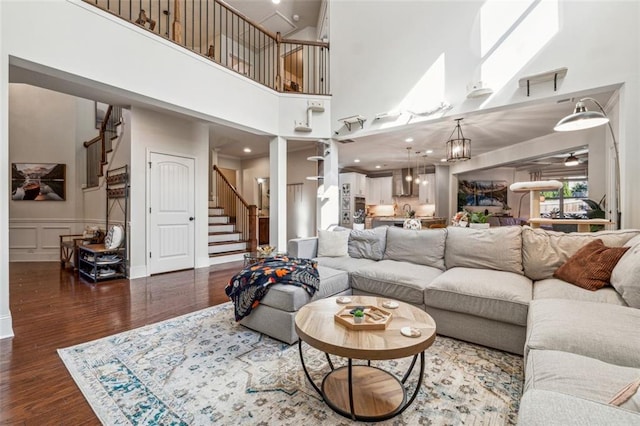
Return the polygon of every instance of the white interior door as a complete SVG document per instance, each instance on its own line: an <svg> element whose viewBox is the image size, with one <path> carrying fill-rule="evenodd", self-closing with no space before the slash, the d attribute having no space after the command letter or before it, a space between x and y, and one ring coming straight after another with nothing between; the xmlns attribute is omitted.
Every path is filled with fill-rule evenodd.
<svg viewBox="0 0 640 426"><path fill-rule="evenodd" d="M156 153L151 153L149 174L150 202L149 210L150 222L150 235L149 272L153 274L185 269L193 268L195 264L194 248L195 234L194 218L195 200L195 159Z"/></svg>

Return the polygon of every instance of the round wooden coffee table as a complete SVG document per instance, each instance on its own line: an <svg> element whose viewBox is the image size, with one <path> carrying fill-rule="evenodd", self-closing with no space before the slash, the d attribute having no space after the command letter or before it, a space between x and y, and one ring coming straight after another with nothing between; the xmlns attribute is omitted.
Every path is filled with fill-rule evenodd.
<svg viewBox="0 0 640 426"><path fill-rule="evenodd" d="M394 309L383 308L392 313L391 320L385 330L352 330L334 320L334 315L345 306L336 302L338 298L327 298L307 304L299 310L295 318L295 328L299 338L299 350L302 366L307 378L329 407L339 414L354 420L367 421L379 421L388 419L402 413L414 400L418 393L423 379L425 364L424 351L433 344L436 334L436 323L425 311L406 303L397 302L398 307ZM331 371L324 378L320 388L315 384L305 366L302 341L325 353ZM370 365L372 360L385 360L402 358L413 356L411 364L404 376L400 379L388 372ZM391 299L385 298L362 296L352 296L349 305L375 306L383 307L383 303ZM411 397L407 401L407 390L404 385L412 372L417 360L420 356L420 371L417 385ZM346 367L335 368L329 354L347 358L348 362ZM420 337L407 337L400 333L403 327L411 327L420 331ZM353 364L353 359L366 360L366 364Z"/></svg>

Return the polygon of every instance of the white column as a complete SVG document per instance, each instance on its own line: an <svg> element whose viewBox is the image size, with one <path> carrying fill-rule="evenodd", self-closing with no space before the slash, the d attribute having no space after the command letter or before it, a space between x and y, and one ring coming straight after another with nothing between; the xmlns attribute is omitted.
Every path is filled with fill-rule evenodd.
<svg viewBox="0 0 640 426"><path fill-rule="evenodd" d="M435 165L436 194L435 198L436 210L436 216L446 218L447 222L452 215L457 203L457 179L454 175L450 177L450 167L447 165ZM454 195L454 191L451 187L455 187L455 197ZM451 184L453 180L456 184L455 185Z"/></svg>
<svg viewBox="0 0 640 426"><path fill-rule="evenodd" d="M323 170L324 178L318 188L317 217L318 229L328 229L330 226L339 224L339 193L339 178L338 155L338 144L335 140L331 140L327 148L329 152L324 159Z"/></svg>
<svg viewBox="0 0 640 426"><path fill-rule="evenodd" d="M9 184L0 185L0 199L3 200L0 204L0 229L5 230L0 233L0 338L13 337L12 322L9 300L9 201L10 197ZM1 50L0 44L0 176L10 177L9 166L8 108L8 94L9 90L8 83L8 56L6 52ZM2 21L2 2L0 2L0 21Z"/></svg>
<svg viewBox="0 0 640 426"><path fill-rule="evenodd" d="M287 190L287 140L282 137L276 137L270 141L270 187L269 217L270 245L276 247L278 251L285 251L287 246L287 232L286 228L287 220L287 202L286 198Z"/></svg>

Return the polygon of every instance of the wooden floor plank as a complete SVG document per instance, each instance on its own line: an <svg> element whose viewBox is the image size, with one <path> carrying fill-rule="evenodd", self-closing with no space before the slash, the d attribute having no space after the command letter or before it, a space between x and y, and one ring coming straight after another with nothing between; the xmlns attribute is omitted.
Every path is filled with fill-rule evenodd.
<svg viewBox="0 0 640 426"><path fill-rule="evenodd" d="M0 424L5 425L87 425L100 424L57 354L57 349L78 344L206 308L228 301L223 289L230 278L242 268L242 261L132 280L115 280L92 284L79 279L77 273L60 269L60 262L10 263L10 302L15 338L0 339Z"/></svg>

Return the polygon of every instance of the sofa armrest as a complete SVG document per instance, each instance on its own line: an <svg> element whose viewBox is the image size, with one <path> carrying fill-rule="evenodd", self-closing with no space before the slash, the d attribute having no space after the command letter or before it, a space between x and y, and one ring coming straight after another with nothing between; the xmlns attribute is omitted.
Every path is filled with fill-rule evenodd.
<svg viewBox="0 0 640 426"><path fill-rule="evenodd" d="M318 237L307 237L305 238L298 238L289 240L287 248L287 252L289 256L303 258L315 258L317 255Z"/></svg>

